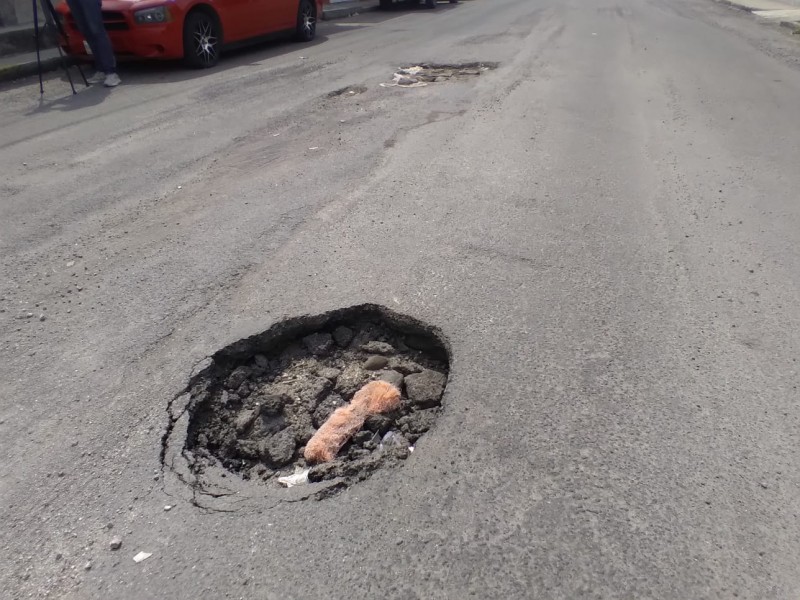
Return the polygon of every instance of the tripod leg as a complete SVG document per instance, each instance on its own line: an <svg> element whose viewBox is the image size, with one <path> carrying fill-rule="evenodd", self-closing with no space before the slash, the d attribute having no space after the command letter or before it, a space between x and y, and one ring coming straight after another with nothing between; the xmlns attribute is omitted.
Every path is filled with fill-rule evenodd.
<svg viewBox="0 0 800 600"><path fill-rule="evenodd" d="M52 21L52 24L56 31L56 35L60 35L68 44L68 35L59 18L59 15L54 6L51 0L41 0L43 9L49 14L49 21ZM75 64L86 87L90 87L84 73L79 63L76 60ZM60 40L56 39L56 42L62 61L63 66L64 56L61 50ZM73 87L73 93L75 93L74 86Z"/></svg>
<svg viewBox="0 0 800 600"><path fill-rule="evenodd" d="M69 66L66 61L60 45L57 45L58 50L62 67L67 76L68 80L70 84L73 95L77 94L69 68Z"/></svg>
<svg viewBox="0 0 800 600"><path fill-rule="evenodd" d="M78 62L75 62L75 65L77 68L86 87L90 87L87 79L82 68Z"/></svg>
<svg viewBox="0 0 800 600"><path fill-rule="evenodd" d="M35 38L37 61L38 75L40 87L40 97L44 92L43 88L42 69L40 51L40 41L39 30L38 13L37 0L32 0L35 32Z"/></svg>

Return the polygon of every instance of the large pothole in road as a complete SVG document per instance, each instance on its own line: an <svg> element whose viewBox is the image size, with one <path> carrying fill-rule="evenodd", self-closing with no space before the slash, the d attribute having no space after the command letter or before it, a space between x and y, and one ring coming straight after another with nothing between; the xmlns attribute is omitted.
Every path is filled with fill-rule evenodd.
<svg viewBox="0 0 800 600"><path fill-rule="evenodd" d="M404 87L417 87L426 85L430 83L438 83L463 79L469 79L479 76L487 71L498 68L498 63L492 62L472 62L470 63L451 64L425 63L401 67L395 72L391 83L381 83L385 87L397 86Z"/></svg>
<svg viewBox="0 0 800 600"><path fill-rule="evenodd" d="M236 343L215 355L212 365L197 377L192 386L184 454L194 475L201 480L208 470L221 469L231 477L276 488L287 484L335 481L337 490L365 479L380 468L399 466L413 453L417 442L431 427L442 410L441 403L449 371L449 356L441 337L433 328L378 306L369 305L281 322L263 334ZM348 433L353 434L327 462L320 462L318 455L308 460L307 444L338 408L347 407L356 393L371 381L385 381L399 393L399 399L388 412L367 413Z"/></svg>

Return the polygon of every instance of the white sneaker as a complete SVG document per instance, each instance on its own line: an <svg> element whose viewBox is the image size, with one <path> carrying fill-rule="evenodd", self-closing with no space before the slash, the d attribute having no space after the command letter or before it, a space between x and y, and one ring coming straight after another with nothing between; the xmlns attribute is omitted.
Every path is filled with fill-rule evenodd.
<svg viewBox="0 0 800 600"><path fill-rule="evenodd" d="M115 73L110 73L105 76L103 83L105 87L114 87L118 86L121 82L120 77Z"/></svg>
<svg viewBox="0 0 800 600"><path fill-rule="evenodd" d="M99 71L97 71L90 77L86 80L90 84L96 84L103 83L106 77L106 73Z"/></svg>

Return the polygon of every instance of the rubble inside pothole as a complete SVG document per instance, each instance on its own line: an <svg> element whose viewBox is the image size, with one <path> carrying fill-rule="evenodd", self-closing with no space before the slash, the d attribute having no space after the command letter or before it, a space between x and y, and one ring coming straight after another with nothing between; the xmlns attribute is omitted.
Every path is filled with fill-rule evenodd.
<svg viewBox="0 0 800 600"><path fill-rule="evenodd" d="M243 342L236 350L234 360L218 360L193 385L186 449L192 471L200 478L207 469L219 467L244 479L272 486L291 485L337 479L346 486L369 477L377 468L399 465L413 452L418 439L430 429L439 415L449 369L448 354L441 340L407 318L392 319L387 311L372 309L340 313L312 330L300 327L296 336L277 336L274 340ZM335 409L346 404L361 387L374 379L389 382L401 391L400 407L390 413L368 416L363 426L329 463L309 464L302 455L306 444Z"/></svg>
<svg viewBox="0 0 800 600"><path fill-rule="evenodd" d="M429 84L476 77L487 71L497 68L498 64L490 62L473 62L461 64L444 64L426 63L401 67L394 73L392 82L380 84L384 87L420 87Z"/></svg>

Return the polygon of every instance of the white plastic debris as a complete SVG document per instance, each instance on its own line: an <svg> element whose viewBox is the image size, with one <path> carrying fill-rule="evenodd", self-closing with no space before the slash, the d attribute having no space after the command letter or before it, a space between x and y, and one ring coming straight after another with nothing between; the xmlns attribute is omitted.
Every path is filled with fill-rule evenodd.
<svg viewBox="0 0 800 600"><path fill-rule="evenodd" d="M428 83L420 81L412 75L406 73L412 69L402 69L398 72L394 73L393 80L391 83L381 83L381 87L393 87L397 86L402 87L419 87L426 86Z"/></svg>
<svg viewBox="0 0 800 600"><path fill-rule="evenodd" d="M381 451L386 448L399 447L410 447L410 446L407 440L400 432L394 431L388 431L383 437L377 449Z"/></svg>
<svg viewBox="0 0 800 600"><path fill-rule="evenodd" d="M308 476L311 468L304 469L296 468L296 469L294 474L277 478L278 482L288 488L290 488L299 485L307 484L309 481Z"/></svg>
<svg viewBox="0 0 800 600"><path fill-rule="evenodd" d="M142 552L137 553L133 558L134 562L139 563L147 559L152 556L152 553Z"/></svg>
<svg viewBox="0 0 800 600"><path fill-rule="evenodd" d="M174 507L171 505L165 505L164 507L164 511L168 511L172 509Z"/></svg>
<svg viewBox="0 0 800 600"><path fill-rule="evenodd" d="M320 148L318 147L309 147L309 150L317 150Z"/></svg>
<svg viewBox="0 0 800 600"><path fill-rule="evenodd" d="M418 74L424 70L424 67L420 66L413 66L408 68L398 70L398 73L404 75L414 76Z"/></svg>

